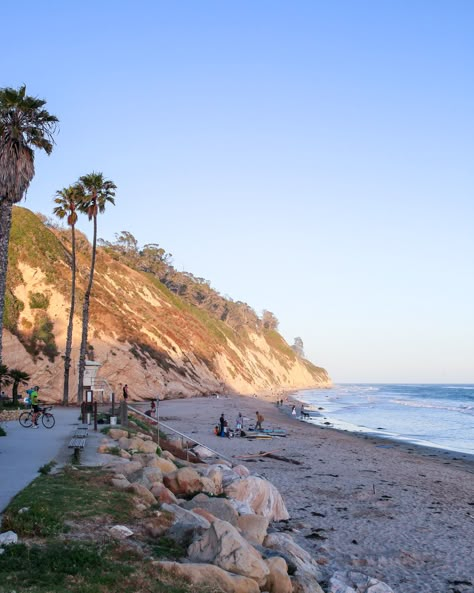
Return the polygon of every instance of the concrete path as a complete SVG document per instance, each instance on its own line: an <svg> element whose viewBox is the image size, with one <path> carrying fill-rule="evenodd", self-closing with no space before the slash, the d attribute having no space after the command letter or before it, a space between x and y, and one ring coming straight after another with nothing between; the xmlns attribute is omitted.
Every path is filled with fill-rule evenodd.
<svg viewBox="0 0 474 593"><path fill-rule="evenodd" d="M66 453L68 443L78 422L79 412L78 408L65 408L57 407L52 410L57 424L51 429L45 429L40 422L40 429L24 428L16 421L5 422L1 424L7 433L7 437L0 437L0 514L5 508L11 499L37 477L39 468L53 460L63 461Z"/></svg>

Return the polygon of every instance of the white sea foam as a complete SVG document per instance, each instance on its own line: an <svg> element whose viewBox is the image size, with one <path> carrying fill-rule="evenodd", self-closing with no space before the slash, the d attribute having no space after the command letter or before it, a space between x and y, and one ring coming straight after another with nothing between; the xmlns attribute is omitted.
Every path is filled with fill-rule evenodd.
<svg viewBox="0 0 474 593"><path fill-rule="evenodd" d="M333 427L343 430L370 433L419 444L474 454L473 422L474 410L474 385L407 385L386 384L388 385L338 385L328 390L310 390L297 393L298 400L321 410L321 416L310 420L316 424L323 425L329 422Z"/></svg>
<svg viewBox="0 0 474 593"><path fill-rule="evenodd" d="M397 400L390 400L392 403L404 406L412 407L417 408L426 408L443 410L463 413L470 414L474 415L474 406L460 404L456 406L452 406L440 403L419 401Z"/></svg>

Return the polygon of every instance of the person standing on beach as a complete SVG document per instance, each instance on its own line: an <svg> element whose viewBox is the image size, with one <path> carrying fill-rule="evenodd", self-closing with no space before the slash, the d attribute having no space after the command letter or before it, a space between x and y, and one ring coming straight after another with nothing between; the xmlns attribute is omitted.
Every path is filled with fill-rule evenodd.
<svg viewBox="0 0 474 593"><path fill-rule="evenodd" d="M224 436L225 432L224 430L225 426L225 420L224 413L222 413L219 420L220 428L220 436Z"/></svg>
<svg viewBox="0 0 474 593"><path fill-rule="evenodd" d="M291 414L294 416L296 416L296 406L294 405L293 404Z"/></svg>
<svg viewBox="0 0 474 593"><path fill-rule="evenodd" d="M256 414L256 423L255 430L263 430L262 425L262 423L264 419L263 415L261 414L257 411Z"/></svg>
<svg viewBox="0 0 474 593"><path fill-rule="evenodd" d="M238 416L236 419L236 425L235 432L237 436L240 436L241 432L243 428L243 417L241 412L239 412Z"/></svg>

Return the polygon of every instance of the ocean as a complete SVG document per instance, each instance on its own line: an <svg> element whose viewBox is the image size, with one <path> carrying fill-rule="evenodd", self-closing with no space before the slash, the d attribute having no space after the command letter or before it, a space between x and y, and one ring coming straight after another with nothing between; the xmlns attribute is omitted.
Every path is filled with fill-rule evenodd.
<svg viewBox="0 0 474 593"><path fill-rule="evenodd" d="M304 403L312 410L310 422L320 425L329 424L335 428L352 432L362 432L415 444L474 455L474 385L445 384L341 384L328 389L306 390L297 392L293 397L299 401ZM298 417L301 409L297 408Z"/></svg>

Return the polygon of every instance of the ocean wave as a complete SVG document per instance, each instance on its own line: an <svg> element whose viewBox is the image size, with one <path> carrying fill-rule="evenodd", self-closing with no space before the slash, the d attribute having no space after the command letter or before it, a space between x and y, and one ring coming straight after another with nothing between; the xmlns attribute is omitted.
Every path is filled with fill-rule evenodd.
<svg viewBox="0 0 474 593"><path fill-rule="evenodd" d="M447 405L440 405L440 404L417 401L399 400L393 399L389 402L409 407L419 408L442 409L442 410L451 411L468 414L470 415L474 415L474 406L468 405L451 406Z"/></svg>

